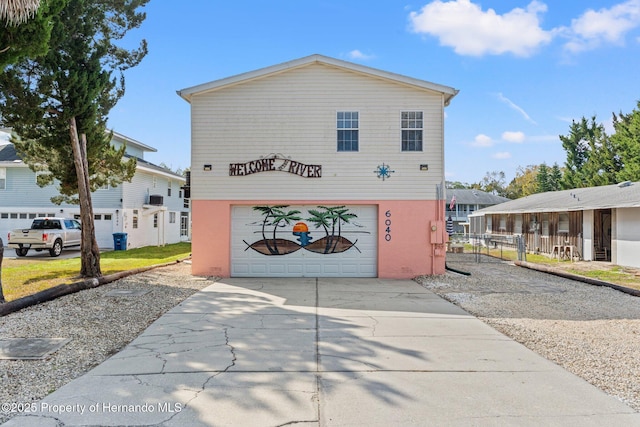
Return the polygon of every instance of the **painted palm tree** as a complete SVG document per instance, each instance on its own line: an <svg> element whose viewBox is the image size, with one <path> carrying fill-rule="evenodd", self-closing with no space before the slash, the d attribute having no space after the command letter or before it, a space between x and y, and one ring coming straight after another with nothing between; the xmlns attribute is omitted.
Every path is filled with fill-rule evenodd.
<svg viewBox="0 0 640 427"><path fill-rule="evenodd" d="M280 223L283 222L285 223L281 226L290 225L294 221L298 221L302 218L299 215L301 212L297 210L290 210L286 212L282 209L289 206L279 206L281 207L276 207L272 210L273 220L273 246L276 254L279 254L279 251L277 247L277 243L276 234L278 227L280 227Z"/></svg>
<svg viewBox="0 0 640 427"><path fill-rule="evenodd" d="M325 251L324 253L326 254L331 252L331 249L334 245L336 226L338 219L337 211L346 207L344 206L329 207L325 206L319 206L319 208L325 209L327 213L328 217L331 221L331 233L328 237L326 242Z"/></svg>
<svg viewBox="0 0 640 427"><path fill-rule="evenodd" d="M333 245L332 252L335 252L339 241L341 240L341 227L343 223L348 224L351 219L357 218L357 214L349 213L349 209L343 206L337 208L334 212L335 217L335 221L337 221L338 225L338 235Z"/></svg>
<svg viewBox="0 0 640 427"><path fill-rule="evenodd" d="M263 240L267 248L271 254L277 254L277 250L273 248L270 244L269 240L266 235L266 229L267 225L273 225L273 221L269 220L276 217L275 211L288 207L288 205L279 205L275 206L254 206L252 210L261 212L264 217L261 228ZM274 240L275 238L275 231L274 233Z"/></svg>
<svg viewBox="0 0 640 427"><path fill-rule="evenodd" d="M322 227L326 234L327 243L329 240L329 228L331 225L331 217L329 212L325 210L325 211L311 210L308 211L311 216L305 220L310 222L317 228ZM328 246L325 246L325 253L327 253Z"/></svg>
<svg viewBox="0 0 640 427"><path fill-rule="evenodd" d="M34 16L40 5L40 0L2 0L0 3L0 21L4 21L10 25L14 25L22 23Z"/></svg>

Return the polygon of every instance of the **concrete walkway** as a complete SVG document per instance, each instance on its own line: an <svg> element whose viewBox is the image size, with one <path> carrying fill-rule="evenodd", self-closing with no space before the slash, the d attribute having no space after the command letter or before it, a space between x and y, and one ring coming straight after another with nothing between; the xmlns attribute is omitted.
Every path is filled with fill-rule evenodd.
<svg viewBox="0 0 640 427"><path fill-rule="evenodd" d="M206 288L161 317L130 345L87 374L62 387L39 403L36 412L11 419L5 426L157 425L162 426L513 426L640 426L640 413L534 353L412 281L372 279L227 279Z"/></svg>

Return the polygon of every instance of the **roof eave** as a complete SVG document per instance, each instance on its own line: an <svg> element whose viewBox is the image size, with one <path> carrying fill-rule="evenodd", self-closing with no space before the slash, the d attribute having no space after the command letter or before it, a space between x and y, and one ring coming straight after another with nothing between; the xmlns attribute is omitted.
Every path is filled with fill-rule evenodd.
<svg viewBox="0 0 640 427"><path fill-rule="evenodd" d="M309 56L248 72L179 90L178 89L177 94L190 103L194 95L214 90L236 84L271 75L277 74L314 63L318 63L332 66L375 77L393 81L422 89L438 92L444 95L445 106L449 105L452 98L458 94L459 90L446 86L430 82L353 63L317 54Z"/></svg>

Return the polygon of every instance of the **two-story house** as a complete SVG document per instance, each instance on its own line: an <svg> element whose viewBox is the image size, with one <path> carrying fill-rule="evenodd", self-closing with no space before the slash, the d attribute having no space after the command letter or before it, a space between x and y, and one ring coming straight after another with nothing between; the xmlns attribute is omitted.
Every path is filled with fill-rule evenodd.
<svg viewBox="0 0 640 427"><path fill-rule="evenodd" d="M131 182L125 182L114 188L106 187L92 193L97 242L100 248L114 248L113 233L127 233L127 248L174 243L190 239L189 199L185 199L182 188L185 184L185 178L168 170L145 161L144 152L156 152L156 149L118 133L113 133L112 144L117 147L126 145L126 156L137 158L136 172ZM15 228L28 228L35 217L52 217L79 218L79 206L68 204L54 205L50 198L59 194L55 184L40 188L36 182L36 174L22 161L9 141L7 129L0 137L0 228L5 245L8 231Z"/></svg>
<svg viewBox="0 0 640 427"><path fill-rule="evenodd" d="M307 57L188 88L177 93L191 105L192 129L192 152L191 195L193 221L192 272L197 275L237 276L356 277L407 278L423 274L441 274L445 272L446 235L444 216L444 109L458 92L453 88L319 55Z"/></svg>
<svg viewBox="0 0 640 427"><path fill-rule="evenodd" d="M456 234L461 234L467 238L469 235L469 215L481 209L502 203L510 201L510 199L489 193L474 189L446 189L447 201L445 208L445 216L448 221L450 217L453 227L452 231Z"/></svg>

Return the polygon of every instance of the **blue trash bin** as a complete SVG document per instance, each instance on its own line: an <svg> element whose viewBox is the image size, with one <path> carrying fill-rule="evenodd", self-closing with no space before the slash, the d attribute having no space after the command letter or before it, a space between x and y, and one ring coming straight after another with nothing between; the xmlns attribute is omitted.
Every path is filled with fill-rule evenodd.
<svg viewBox="0 0 640 427"><path fill-rule="evenodd" d="M118 251L119 250L126 250L127 246L127 233L113 233L114 245L114 250Z"/></svg>

